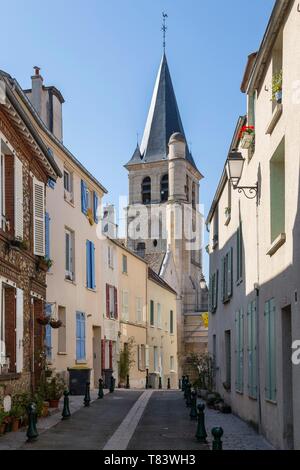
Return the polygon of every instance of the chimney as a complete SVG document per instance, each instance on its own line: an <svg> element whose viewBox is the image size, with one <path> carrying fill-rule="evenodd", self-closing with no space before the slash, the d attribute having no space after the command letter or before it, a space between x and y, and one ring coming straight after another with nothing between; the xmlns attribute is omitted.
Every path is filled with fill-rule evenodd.
<svg viewBox="0 0 300 470"><path fill-rule="evenodd" d="M62 142L63 138L62 106L64 99L59 90L53 86L44 86L42 77L40 73L40 67L34 66L34 75L31 77L32 81L32 88L24 91L31 102L37 113L52 134Z"/></svg>
<svg viewBox="0 0 300 470"><path fill-rule="evenodd" d="M31 78L32 80L32 90L31 101L39 116L41 116L42 106L42 101L43 83L43 79L41 75L40 74L40 68L36 66L34 67L35 73Z"/></svg>

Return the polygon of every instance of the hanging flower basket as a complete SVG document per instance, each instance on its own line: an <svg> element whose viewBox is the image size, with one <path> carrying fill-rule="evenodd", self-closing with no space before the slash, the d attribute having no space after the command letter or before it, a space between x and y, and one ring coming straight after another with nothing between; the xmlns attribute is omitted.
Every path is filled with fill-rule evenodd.
<svg viewBox="0 0 300 470"><path fill-rule="evenodd" d="M240 137L241 142L240 143L242 149L249 149L251 146L253 142L255 134L254 127L255 126L243 126L241 130Z"/></svg>
<svg viewBox="0 0 300 470"><path fill-rule="evenodd" d="M49 324L50 320L51 319L47 316L45 315L42 315L38 316L36 320L38 324L43 325L41 326L45 326Z"/></svg>
<svg viewBox="0 0 300 470"><path fill-rule="evenodd" d="M51 327L54 329L59 329L62 325L62 321L54 319L50 319L50 323L49 321Z"/></svg>

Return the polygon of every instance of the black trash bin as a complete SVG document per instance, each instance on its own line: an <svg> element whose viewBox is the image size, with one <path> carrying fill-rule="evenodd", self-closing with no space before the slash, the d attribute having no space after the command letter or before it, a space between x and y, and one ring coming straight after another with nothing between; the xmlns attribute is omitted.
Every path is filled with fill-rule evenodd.
<svg viewBox="0 0 300 470"><path fill-rule="evenodd" d="M68 368L69 374L69 388L70 394L74 396L78 396L85 395L86 387L86 383L90 381L90 377L91 369L85 368Z"/></svg>
<svg viewBox="0 0 300 470"><path fill-rule="evenodd" d="M109 389L111 384L111 378L113 374L113 369L104 369L103 372L104 387L105 389Z"/></svg>

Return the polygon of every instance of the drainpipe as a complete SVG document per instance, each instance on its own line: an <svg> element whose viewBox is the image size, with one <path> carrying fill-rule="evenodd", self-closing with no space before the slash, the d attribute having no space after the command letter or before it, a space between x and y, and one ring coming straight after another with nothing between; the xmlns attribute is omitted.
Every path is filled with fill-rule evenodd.
<svg viewBox="0 0 300 470"><path fill-rule="evenodd" d="M257 329L256 335L257 347L257 388L258 394L257 392L258 400L258 425L260 434L262 430L262 426L261 393L260 368L259 369L260 347L260 306L259 302L260 284L260 270L259 249L260 245L259 232L259 195L260 189L259 187L256 203L256 231L257 255L256 253L257 259L257 283L255 287L256 293L256 307Z"/></svg>

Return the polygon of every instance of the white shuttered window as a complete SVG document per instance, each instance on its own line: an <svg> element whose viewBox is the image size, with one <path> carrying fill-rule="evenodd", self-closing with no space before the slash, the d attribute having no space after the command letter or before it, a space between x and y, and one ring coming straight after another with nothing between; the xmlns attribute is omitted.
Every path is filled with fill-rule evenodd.
<svg viewBox="0 0 300 470"><path fill-rule="evenodd" d="M40 256L45 256L45 193L45 187L43 183L33 178L33 200L34 222L34 254Z"/></svg>
<svg viewBox="0 0 300 470"><path fill-rule="evenodd" d="M15 220L15 235L16 239L23 240L23 217L24 219L23 212L23 166L20 160L15 156L14 161L14 165L15 169L14 174L15 196L14 204Z"/></svg>

